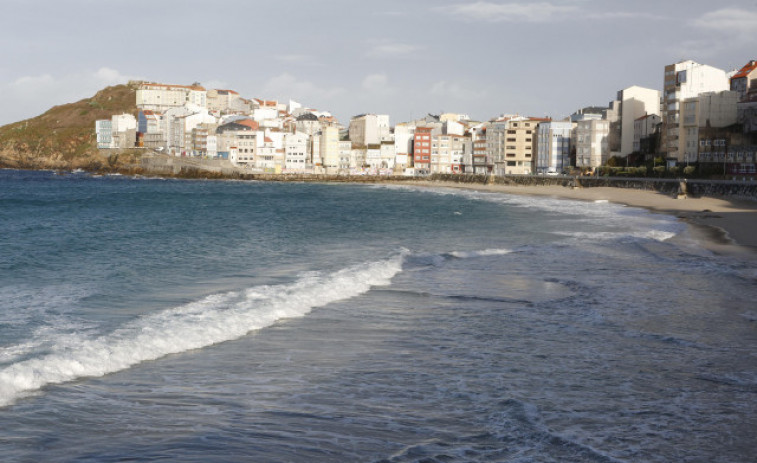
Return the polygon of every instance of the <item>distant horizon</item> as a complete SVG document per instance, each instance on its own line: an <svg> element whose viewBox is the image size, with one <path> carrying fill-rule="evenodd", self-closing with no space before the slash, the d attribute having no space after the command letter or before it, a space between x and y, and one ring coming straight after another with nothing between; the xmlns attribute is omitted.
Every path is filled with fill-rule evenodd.
<svg viewBox="0 0 757 463"><path fill-rule="evenodd" d="M388 114L394 123L447 112L468 114L474 120L485 121L502 114L516 114L561 120L582 107L607 105L618 91L634 85L662 90L665 65L689 59L731 72L757 57L752 46L757 23L757 5L754 1L736 0L718 6L705 0L657 2L642 0L629 5L592 0L569 0L533 3L506 1L417 0L411 3L389 0L380 5L334 0L326 2L291 1L284 4L245 4L223 1L214 6L215 11L235 12L218 16L219 33L207 26L208 10L197 0L156 2L137 0L126 5L75 0L64 2L11 0L14 14L5 16L0 33L6 63L20 63L0 68L0 91L6 98L0 109L0 126L34 117L53 107L87 98L106 86L136 80L181 84L200 82L208 88L233 89L245 97L295 101L334 115L341 123L360 113Z"/></svg>

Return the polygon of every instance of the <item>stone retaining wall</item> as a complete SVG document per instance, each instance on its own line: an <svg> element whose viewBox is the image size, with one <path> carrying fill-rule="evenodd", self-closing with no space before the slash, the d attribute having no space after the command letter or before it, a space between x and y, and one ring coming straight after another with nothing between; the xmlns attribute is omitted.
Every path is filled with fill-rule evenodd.
<svg viewBox="0 0 757 463"><path fill-rule="evenodd" d="M729 197L757 200L757 181L732 181L716 180L607 177L588 177L529 175L489 176L466 174L435 174L426 177L350 175L294 174L267 174L253 173L234 166L227 160L214 160L178 157L159 154L143 156L141 164L146 171L153 174L191 178L225 178L267 181L324 182L373 183L431 181L477 184L493 184L535 186L544 185L556 185L571 188L607 187L652 190L672 195L685 194L692 196Z"/></svg>

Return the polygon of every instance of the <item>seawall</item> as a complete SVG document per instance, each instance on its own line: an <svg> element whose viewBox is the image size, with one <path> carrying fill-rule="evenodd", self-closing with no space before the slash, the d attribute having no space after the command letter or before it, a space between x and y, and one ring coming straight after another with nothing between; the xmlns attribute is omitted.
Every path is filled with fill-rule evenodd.
<svg viewBox="0 0 757 463"><path fill-rule="evenodd" d="M475 184L499 184L515 186L521 185L526 186L553 185L574 188L606 187L656 191L674 196L678 195L739 198L757 200L757 181L745 181L611 177L602 177L523 175L489 176L466 174L433 174L427 177L352 175L254 173L243 168L236 167L226 160L213 160L159 155L142 156L141 166L147 174L186 178L236 179L265 181L361 183L384 183L445 182Z"/></svg>

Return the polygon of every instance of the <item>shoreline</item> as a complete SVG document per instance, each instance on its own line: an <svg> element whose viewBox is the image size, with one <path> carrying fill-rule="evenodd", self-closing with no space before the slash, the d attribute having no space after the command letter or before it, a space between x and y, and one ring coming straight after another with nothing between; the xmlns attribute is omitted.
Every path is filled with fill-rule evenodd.
<svg viewBox="0 0 757 463"><path fill-rule="evenodd" d="M691 238L704 248L716 254L736 257L740 256L752 260L757 258L757 203L745 200L706 197L678 199L662 193L650 190L641 190L607 187L573 188L554 185L524 186L500 185L467 184L439 181L412 181L403 184L424 187L458 188L486 192L532 196L537 196L584 201L603 201L646 209L651 212L670 215L688 224Z"/></svg>

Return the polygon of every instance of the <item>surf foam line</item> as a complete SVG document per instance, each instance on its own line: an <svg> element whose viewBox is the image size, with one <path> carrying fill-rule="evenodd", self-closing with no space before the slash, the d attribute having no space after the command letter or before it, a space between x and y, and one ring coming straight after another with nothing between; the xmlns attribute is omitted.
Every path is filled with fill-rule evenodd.
<svg viewBox="0 0 757 463"><path fill-rule="evenodd" d="M95 377L123 370L142 362L239 338L254 330L262 329L282 319L302 317L316 307L358 296L369 291L371 287L388 285L393 277L401 271L406 251L384 261L366 263L346 268L327 275L312 274L302 277L292 284L254 287L241 291L212 295L198 301L137 319L104 336L73 342L62 338L53 348L53 352L47 355L18 362L0 370L0 407L11 405L20 398L31 395L48 385L66 382L85 377Z"/></svg>

